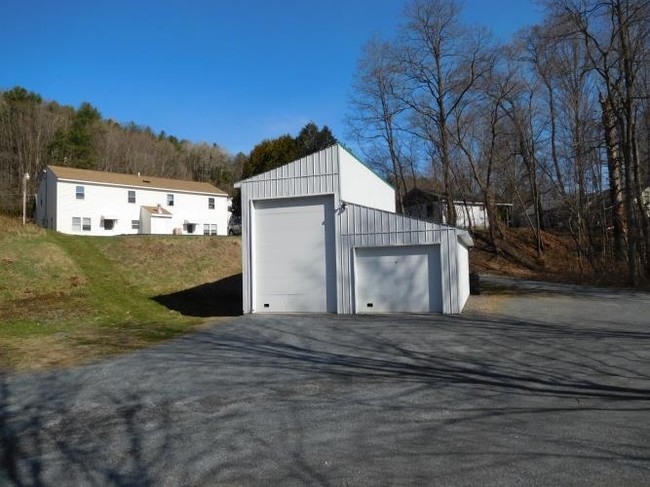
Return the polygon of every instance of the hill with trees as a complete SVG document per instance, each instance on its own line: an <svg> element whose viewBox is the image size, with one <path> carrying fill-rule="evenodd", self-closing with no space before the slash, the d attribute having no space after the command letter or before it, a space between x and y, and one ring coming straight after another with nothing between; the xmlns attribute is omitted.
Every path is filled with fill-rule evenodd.
<svg viewBox="0 0 650 487"><path fill-rule="evenodd" d="M273 139L265 139L254 147L248 157L244 162L242 172L242 180L281 166L321 150L338 142L329 128L325 125L321 130L314 122L310 122L304 126L296 137L286 134ZM240 215L241 194L238 189L234 194L232 210L235 215Z"/></svg>
<svg viewBox="0 0 650 487"><path fill-rule="evenodd" d="M230 154L217 144L197 143L179 139L162 131L156 135L150 128L133 123L123 124L102 117L99 110L86 101L77 108L60 105L54 101L46 101L38 94L20 87L0 92L0 212L16 215L21 209L23 177L26 172L32 176L28 182L28 194L34 195L39 178L35 177L49 164L131 174L141 173L146 175L209 182L235 196L234 211L238 211L238 199L232 185L240 179L258 174L300 158L336 143L336 139L328 127L319 128L314 122L307 123L295 137L288 134L262 141L254 147L250 154Z"/></svg>
<svg viewBox="0 0 650 487"><path fill-rule="evenodd" d="M315 123L311 122L304 126L296 137L286 134L274 139L267 139L256 145L251 152L248 159L244 165L242 175L243 179L265 172L319 151L336 143L336 139L329 128L325 126L320 130Z"/></svg>
<svg viewBox="0 0 650 487"><path fill-rule="evenodd" d="M449 202L480 194L490 222L489 241L495 252L501 252L508 237L497 215L496 200L512 202L521 225L532 228L538 259L545 253L544 228L563 231L574 240L578 259L597 274L623 273L631 286L650 279L650 161L650 65L650 3L646 0L542 0L546 17L538 24L522 30L508 42L498 40L485 29L463 22L461 3L455 0L412 0L407 4L400 27L392 38L371 38L361 56L351 95L349 125L367 160L391 179L401 197L425 174ZM447 205L447 222L456 222L454 205Z"/></svg>
<svg viewBox="0 0 650 487"><path fill-rule="evenodd" d="M18 212L21 204L23 174L30 173L28 193L34 194L39 177L34 177L50 164L117 172L209 182L226 191L230 191L234 182L239 179L247 156L243 154L232 155L216 144L190 142L162 132L156 134L149 128L132 123L122 124L102 117L98 109L86 102L75 108L44 100L40 95L19 86L0 93L0 212L11 213Z"/></svg>

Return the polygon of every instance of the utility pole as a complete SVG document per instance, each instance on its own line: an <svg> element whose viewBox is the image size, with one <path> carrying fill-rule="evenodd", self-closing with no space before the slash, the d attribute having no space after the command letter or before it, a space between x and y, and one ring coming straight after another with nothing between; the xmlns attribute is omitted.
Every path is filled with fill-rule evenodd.
<svg viewBox="0 0 650 487"><path fill-rule="evenodd" d="M27 192L27 182L29 181L30 177L29 173L25 173L23 179L23 202L22 215L22 219L23 227L26 223L26 214Z"/></svg>

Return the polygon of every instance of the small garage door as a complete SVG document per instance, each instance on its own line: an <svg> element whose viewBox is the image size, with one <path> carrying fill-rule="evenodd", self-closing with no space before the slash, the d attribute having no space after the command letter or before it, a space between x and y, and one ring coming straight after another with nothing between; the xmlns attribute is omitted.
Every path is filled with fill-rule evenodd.
<svg viewBox="0 0 650 487"><path fill-rule="evenodd" d="M424 245L422 246L406 246L355 248L355 289L356 313L404 312L442 312L442 302L440 262L440 245Z"/></svg>
<svg viewBox="0 0 650 487"><path fill-rule="evenodd" d="M336 312L335 250L334 241L334 211L333 196L312 197L255 201L253 219L254 231L253 276L254 312Z"/></svg>

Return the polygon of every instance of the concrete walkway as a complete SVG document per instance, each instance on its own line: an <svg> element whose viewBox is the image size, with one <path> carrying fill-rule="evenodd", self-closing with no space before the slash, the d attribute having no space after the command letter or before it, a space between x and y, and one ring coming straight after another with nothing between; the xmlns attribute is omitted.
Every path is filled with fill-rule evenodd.
<svg viewBox="0 0 650 487"><path fill-rule="evenodd" d="M403 315L377 316L246 316L158 347L85 367L39 375L5 376L0 379L0 485L106 485L167 486L190 485L498 485L650 485L650 297L639 292L608 297L549 292L494 299L488 296L473 297L469 312L461 316Z"/></svg>

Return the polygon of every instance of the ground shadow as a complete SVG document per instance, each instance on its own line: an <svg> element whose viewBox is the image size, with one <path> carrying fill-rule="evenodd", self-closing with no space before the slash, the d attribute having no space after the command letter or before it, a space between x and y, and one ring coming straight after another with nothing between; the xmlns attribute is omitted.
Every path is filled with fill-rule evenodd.
<svg viewBox="0 0 650 487"><path fill-rule="evenodd" d="M228 325L206 328L168 344L113 361L74 370L22 377L0 376L0 486L104 485L146 487L161 485L302 485L449 484L482 485L483 478L497 479L492 485L520 485L524 475L550 485L570 484L576 472L599 479L601 485L647 485L649 456L647 420L650 410L650 367L647 356L650 333L646 326L622 325L597 327L586 324L558 324L491 316L389 315L249 315ZM203 286L206 312L224 312L217 303L233 296L240 275ZM194 296L179 301L200 311Z"/></svg>
<svg viewBox="0 0 650 487"><path fill-rule="evenodd" d="M181 291L165 295L160 295L153 298L157 302L184 315L198 317L227 316L238 316L242 314L242 274L240 273L214 282L201 285Z"/></svg>

